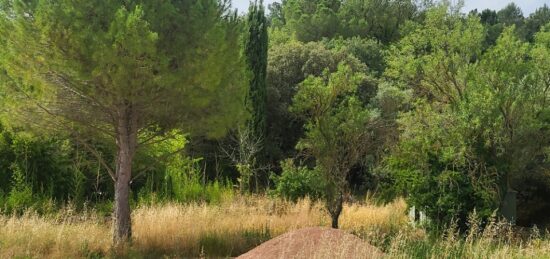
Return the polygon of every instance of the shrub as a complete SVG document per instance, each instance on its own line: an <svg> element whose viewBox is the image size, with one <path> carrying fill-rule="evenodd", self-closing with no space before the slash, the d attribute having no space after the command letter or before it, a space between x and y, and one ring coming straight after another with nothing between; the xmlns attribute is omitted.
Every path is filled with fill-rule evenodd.
<svg viewBox="0 0 550 259"><path fill-rule="evenodd" d="M68 137L63 135L49 136L37 136L18 128L6 127L0 121L0 189L4 194L4 199L0 198L2 209L7 209L8 205L12 207L33 206L38 212L50 210L52 205L58 206L67 202L75 203L80 209L85 201L98 200L94 197L99 191L111 196L113 186L108 178L107 173L96 160L94 156ZM113 157L109 151L109 147L103 147L96 143L90 142L108 161ZM20 199L28 198L31 193L35 202L26 204ZM56 204L49 204L55 201Z"/></svg>
<svg viewBox="0 0 550 259"><path fill-rule="evenodd" d="M14 163L10 168L12 172L11 190L6 195L0 188L0 212L9 213L13 213L19 215L30 209L41 214L46 214L51 213L56 210L56 205L52 199L42 194L33 192L32 186L27 179L27 173L24 173L18 165Z"/></svg>
<svg viewBox="0 0 550 259"><path fill-rule="evenodd" d="M99 214L97 215L104 217L110 217L113 211L113 205L112 201L108 200L107 200L105 201L98 202L94 204L94 210Z"/></svg>
<svg viewBox="0 0 550 259"><path fill-rule="evenodd" d="M282 174L279 176L272 174L271 178L275 183L275 189L271 191L271 194L295 202L299 199L308 196L314 200L322 198L326 187L326 182L323 177L317 169L310 169L304 166L295 166L291 158L281 162Z"/></svg>
<svg viewBox="0 0 550 259"><path fill-rule="evenodd" d="M184 179L180 189L175 195L174 200L185 203L194 202L202 202L218 204L223 201L227 199L231 199L233 192L232 186L229 182L223 183L217 181L205 183L201 183L200 179L196 177L189 177L188 179Z"/></svg>
<svg viewBox="0 0 550 259"><path fill-rule="evenodd" d="M186 203L189 202L195 202L218 203L222 201L226 198L231 198L233 191L230 181L220 182L218 180L211 182L203 181L201 174L201 169L199 165L200 159L190 159L186 157L178 159L167 167L167 174L168 184L171 189L171 196L177 201Z"/></svg>
<svg viewBox="0 0 550 259"><path fill-rule="evenodd" d="M136 201L140 204L146 204L150 205L161 202L174 201L185 203L194 202L219 203L227 199L231 199L233 192L233 188L231 182L227 181L208 181L201 166L202 158L192 158L181 151L187 143L186 135L176 134L174 138L157 143L142 151L142 157L146 164L151 163L157 163L155 167L148 173L145 181L140 183L135 190L137 194ZM165 157L168 159L160 161L147 160L156 157Z"/></svg>
<svg viewBox="0 0 550 259"><path fill-rule="evenodd" d="M199 168L197 164L200 160L196 159L182 158L184 159L177 159L178 163L173 164L169 164L165 170L165 176L160 182L155 185L164 187L157 189L144 187L138 191L137 200L138 204L144 204L151 205L156 203L170 201L175 201L183 203L199 202L218 204L226 200L230 200L233 195L233 188L230 181L202 181ZM150 181L156 180L149 180L145 185L150 185Z"/></svg>
<svg viewBox="0 0 550 259"><path fill-rule="evenodd" d="M21 189L13 189L8 195L6 199L6 208L8 212L13 212L19 214L24 212L28 208L32 207L33 203L34 204L32 191L30 187L26 187Z"/></svg>
<svg viewBox="0 0 550 259"><path fill-rule="evenodd" d="M402 114L399 120L403 132L397 146L392 150L392 154L385 159L384 171L393 178L395 188L402 194L406 195L408 204L422 210L435 223L435 227L442 227L456 219L461 230L466 229L467 215L475 209L482 219L488 218L499 206L499 187L502 177L497 168L488 159L482 160L484 153L480 152L479 143L475 143L476 139L470 135L468 130L469 124L466 120L459 120L453 116L434 112L431 107L423 107L418 109L413 113Z"/></svg>
<svg viewBox="0 0 550 259"><path fill-rule="evenodd" d="M12 164L11 168L13 173L12 176L12 182L13 186L6 198L5 205L7 212L22 213L26 209L31 207L33 204L33 196L32 189L27 183L26 177L22 170L16 164Z"/></svg>
<svg viewBox="0 0 550 259"><path fill-rule="evenodd" d="M233 197L233 191L232 186L230 181L221 182L217 180L211 183L210 183L205 186L205 197L206 202L213 204L219 204L224 201L231 200Z"/></svg>

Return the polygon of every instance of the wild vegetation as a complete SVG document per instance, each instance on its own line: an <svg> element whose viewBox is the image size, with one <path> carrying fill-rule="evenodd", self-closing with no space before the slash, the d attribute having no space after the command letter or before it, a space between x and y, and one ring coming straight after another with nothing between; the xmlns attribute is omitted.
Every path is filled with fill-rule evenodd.
<svg viewBox="0 0 550 259"><path fill-rule="evenodd" d="M474 258L499 257L550 257L550 243L546 230L550 223L550 93L550 9L546 4L527 16L513 2L501 10L474 10L464 14L461 2L421 0L283 0L264 7L263 1L254 1L246 13L236 13L229 0L101 1L0 0L0 257L200 257L237 256L271 238L293 229L309 226L328 226L354 233L392 257ZM410 222L406 212L413 207L428 218Z"/></svg>
<svg viewBox="0 0 550 259"><path fill-rule="evenodd" d="M126 258L167 256L172 257L218 257L237 256L261 243L290 230L313 226L330 226L331 220L322 203L316 203L306 199L293 202L258 196L248 196L226 201L218 205L169 203L138 206L133 212L133 240L129 247L116 250L112 248L110 239L111 231L110 224L94 210L75 211L70 205L51 215L38 215L30 211L21 216L11 215L1 216L0 257L47 257L51 258L84 257L122 257ZM546 233L536 228L526 230L521 238L514 236L517 232L507 224L493 221L482 229L477 218L471 217L471 231L461 237L455 229L450 228L440 233L428 233L423 228L411 226L405 214L407 206L402 198L385 205L375 205L375 200L367 200L354 204L345 204L340 223L341 229L355 234L380 248L391 258L544 258L550 256L550 241L543 237Z"/></svg>

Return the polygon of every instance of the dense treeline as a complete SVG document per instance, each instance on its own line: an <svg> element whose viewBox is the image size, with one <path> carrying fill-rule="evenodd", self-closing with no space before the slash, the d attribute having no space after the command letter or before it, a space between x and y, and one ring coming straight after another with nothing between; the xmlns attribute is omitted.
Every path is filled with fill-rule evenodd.
<svg viewBox="0 0 550 259"><path fill-rule="evenodd" d="M170 200L215 202L230 194L234 185L242 192L264 191L293 200L306 195L325 201L336 228L343 202L351 196L373 191L382 202L406 195L409 205L421 208L434 222L444 224L456 218L461 226L472 211L485 218L500 210L507 193L518 191L517 224L548 224L550 180L550 8L545 5L526 17L514 3L501 10L474 10L467 14L447 1L379 0L287 0L269 5L267 14L261 2L255 2L242 18L228 8L228 1L169 1L160 7L150 1L106 2L99 7L74 2L70 8L45 1L0 1L0 50L2 117L0 132L0 203L3 212L19 212L30 206L45 212L70 201L80 207L87 204L110 211L112 198L120 194L119 173L128 166L129 203ZM115 208L126 205L117 201Z"/></svg>
<svg viewBox="0 0 550 259"><path fill-rule="evenodd" d="M473 209L486 218L499 208L508 191L518 191L518 224L544 223L550 205L542 198L550 191L548 177L548 72L546 65L548 58L547 25L550 20L548 5L543 6L526 18L514 3L499 11L485 10L462 14L459 7L443 3L401 1L288 1L271 6L271 42L268 71L268 86L270 90L270 105L283 103L283 107L270 114L273 143L284 144L280 139L293 142L286 144L286 153L297 157L296 163L311 163L293 150L294 146L309 130L300 119L292 116L285 107L292 104L292 96L308 83L308 77L336 72L338 64L348 64L352 69L365 75L357 90L366 108L379 112L379 128L370 132L374 136L368 143L376 143L361 163L357 163L346 178L352 186L360 182L363 190L375 191L388 199L400 194L409 196L409 204L423 209L434 221L443 223L458 218L461 224ZM284 125L281 134L277 125Z"/></svg>

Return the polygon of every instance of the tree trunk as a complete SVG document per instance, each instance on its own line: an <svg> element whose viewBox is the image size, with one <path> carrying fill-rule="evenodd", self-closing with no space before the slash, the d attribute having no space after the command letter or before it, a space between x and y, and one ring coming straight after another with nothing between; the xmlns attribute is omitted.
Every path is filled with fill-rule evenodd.
<svg viewBox="0 0 550 259"><path fill-rule="evenodd" d="M129 199L131 172L131 158L125 155L123 151L119 149L119 157L117 160L117 178L115 184L115 193L114 216L113 226L114 230L113 241L115 245L129 241L132 233L131 228L131 215Z"/></svg>
<svg viewBox="0 0 550 259"><path fill-rule="evenodd" d="M337 229L339 228L339 217L342 211L343 207L343 197L342 193L339 193L334 199L329 205L328 209L331 217L332 223L332 228Z"/></svg>
<svg viewBox="0 0 550 259"><path fill-rule="evenodd" d="M113 242L115 246L125 243L131 239L132 232L131 227L131 212L129 198L130 200L130 183L132 175L132 162L136 147L137 139L136 119L131 112L131 108L125 108L121 114L118 125L117 132L117 142L118 150L116 163L115 195L113 229Z"/></svg>

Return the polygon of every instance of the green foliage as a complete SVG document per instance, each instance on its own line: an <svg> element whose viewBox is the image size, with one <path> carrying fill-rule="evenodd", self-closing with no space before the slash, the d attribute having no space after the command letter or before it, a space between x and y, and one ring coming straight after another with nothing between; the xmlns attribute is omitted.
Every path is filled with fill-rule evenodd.
<svg viewBox="0 0 550 259"><path fill-rule="evenodd" d="M26 193L33 193L35 199L40 199L47 203L51 200L58 205L70 201L79 207L86 201L98 200L93 196L96 191L108 193L113 186L100 179L106 177L104 172L98 170L97 162L88 154L80 150L78 145L63 136L49 137L37 137L25 131L1 127L0 132L0 188L6 196L13 191L23 191Z"/></svg>
<svg viewBox="0 0 550 259"><path fill-rule="evenodd" d="M364 74L355 72L348 66L341 63L333 74L326 71L322 77L309 77L299 85L299 89L293 99L291 111L305 118L305 136L297 143L297 148L314 158L318 169L326 182L325 196L327 203L327 208L332 217L332 226L338 228L338 218L342 209L343 195L348 186L348 177L352 168L363 163L368 154L374 153L374 128L377 122L379 115L376 110L366 108L364 103L356 96L359 85L365 78Z"/></svg>
<svg viewBox="0 0 550 259"><path fill-rule="evenodd" d="M359 85L366 75L359 73L354 73L349 66L341 64L336 72L331 74L325 73L323 77L308 77L300 86L298 93L294 96L291 111L306 118L306 135L298 144L297 148L307 150L316 158L317 162L326 173L340 167L350 167L361 160L363 147L357 147L361 145L368 145L369 133L369 123L373 122L378 116L376 111L367 109L355 95ZM335 179L328 177L332 181L341 181L344 179Z"/></svg>
<svg viewBox="0 0 550 259"><path fill-rule="evenodd" d="M288 159L281 162L282 173L279 177L273 173L271 177L275 185L275 189L271 191L271 194L295 202L302 198L308 197L314 200L321 199L324 197L324 193L327 184L324 178L318 169L310 169L306 166L298 166L294 165L294 161L292 159Z"/></svg>
<svg viewBox="0 0 550 259"><path fill-rule="evenodd" d="M476 161L476 157L468 142L473 139L466 134L468 126L467 122L448 114L440 114L436 112L427 104L417 104L417 109L413 112L405 114L399 121L401 128L400 142L386 161L388 167L396 181L394 186L407 195L409 204L422 210L437 224L445 224L454 219L465 220L468 213L475 208L483 218L489 217L498 206L498 183L499 177L494 168L489 168L481 161Z"/></svg>
<svg viewBox="0 0 550 259"><path fill-rule="evenodd" d="M231 199L233 195L233 188L230 182L217 179L210 181L204 178L205 176L200 165L202 159L193 159L185 155L183 149L187 143L186 136L175 133L174 137L169 140L159 142L149 148L144 150L151 157L164 157L166 158L149 172L144 183L137 188L137 195L138 203L152 204L152 203L170 200L184 203L195 202L204 202L218 204L223 201ZM166 157L170 154L174 155Z"/></svg>
<svg viewBox="0 0 550 259"><path fill-rule="evenodd" d="M0 190L0 213L2 213L4 209L5 199L6 199L4 191L1 188Z"/></svg>
<svg viewBox="0 0 550 259"><path fill-rule="evenodd" d="M199 166L200 159L191 159L187 157L176 156L167 164L165 177L169 195L171 195L172 199L181 202L204 202L218 204L223 201L231 199L233 192L233 188L229 181L215 180L211 182L207 182L201 175L202 172Z"/></svg>
<svg viewBox="0 0 550 259"><path fill-rule="evenodd" d="M239 128L237 133L239 156L242 159L232 159L235 164L240 176L238 180L241 192L250 190L250 181L253 174L257 177L267 178L267 175L261 175L262 171L255 168L263 168L267 163L267 155L265 147L265 141L267 137L267 87L266 83L267 71L268 39L268 24L262 0L256 1L250 6L247 19L247 31L245 35L245 44L244 49L246 57L248 68L251 72L250 87L246 101L247 106L250 110L251 118L246 124L245 129ZM250 153L246 155L242 153Z"/></svg>
<svg viewBox="0 0 550 259"><path fill-rule="evenodd" d="M237 180L239 184L239 189L241 193L246 193L249 189L250 191L251 183L251 179L254 173L251 164L237 164L236 166L239 173L239 176Z"/></svg>
<svg viewBox="0 0 550 259"><path fill-rule="evenodd" d="M545 63L533 64L544 51L531 55L529 45L519 39L514 27L505 28L495 45L482 54L483 30L477 18L469 17L465 20L447 11L445 6L428 12L426 21L401 40L392 51L386 75L404 83L414 91L416 99L413 109L402 114L398 121L401 131L399 142L386 161L387 170L395 177L395 186L407 195L410 204L422 209L438 224L448 223L454 217L463 229L468 213L475 209L484 220L500 207L504 193L510 188L518 190L525 188L524 182L545 170L546 165L530 158L543 156L544 152L540 144L547 145L547 120L540 115L547 112L545 85L540 83L544 75L536 72Z"/></svg>
<svg viewBox="0 0 550 259"><path fill-rule="evenodd" d="M230 200L234 196L233 188L229 181L224 182L216 180L212 182L202 182L200 176L195 172L188 172L190 175L185 178L177 178L172 180L173 183L178 182L177 187L174 187L174 199L177 201L186 203L191 202L203 202L215 204Z"/></svg>
<svg viewBox="0 0 550 259"><path fill-rule="evenodd" d="M248 98L250 105L252 116L250 126L253 132L253 136L260 138L265 138L266 134L266 108L267 104L266 81L267 57L268 49L268 35L267 20L264 12L263 1L257 2L257 0L249 8L247 24L248 28L244 50L246 54L247 58L248 67L252 73L250 83L250 88Z"/></svg>
<svg viewBox="0 0 550 259"><path fill-rule="evenodd" d="M383 195L406 195L408 203L423 210L437 224L447 224L454 218L463 229L469 212L475 210L483 220L500 207L503 194L511 188L519 192L518 224L531 224L546 220L550 205L546 198L550 193L550 73L550 10L546 4L526 18L515 3L500 10L473 11L464 15L451 1L375 0L286 0L270 5L267 18L262 1L254 1L245 17L227 10L223 0L180 1L100 1L0 0L0 201L1 211L19 213L29 208L43 213L69 202L79 209L89 202L104 215L112 213L114 188L110 182L122 154L130 154L132 174L128 180L133 204L171 201L219 203L234 196L234 180L243 192L249 190L258 167L269 167L274 172L275 194L293 201L305 196L326 200L331 214L335 214L344 189L361 185ZM261 140L260 155L238 160L229 168L227 159L220 159L220 143L212 140L244 126L253 131L251 141ZM233 249L213 236L203 240L204 249ZM288 157L295 157L296 166Z"/></svg>
<svg viewBox="0 0 550 259"><path fill-rule="evenodd" d="M113 211L113 202L111 201L102 201L100 202L96 202L92 205L94 205L94 210L100 215L106 217L111 216Z"/></svg>
<svg viewBox="0 0 550 259"><path fill-rule="evenodd" d="M288 0L283 3L284 15L286 23L290 30L299 41L307 42L320 40L324 37L334 37L339 33L340 27L340 22L337 15L341 5L341 0Z"/></svg>
<svg viewBox="0 0 550 259"><path fill-rule="evenodd" d="M336 71L339 63L343 63L351 67L354 72L369 73L365 65L345 49L329 49L321 43L303 43L292 41L287 43L271 47L269 51L267 76L268 98L268 135L266 142L266 151L270 156L272 163L276 167L279 161L294 156L296 143L303 133L304 120L288 110L297 91L297 86L309 76L322 76L325 70L332 72ZM368 95L375 91L371 78L365 77L360 83L360 91Z"/></svg>
<svg viewBox="0 0 550 259"><path fill-rule="evenodd" d="M424 23L414 25L414 29L392 48L388 60L388 68L385 72L386 76L406 83L419 95L435 99L441 102L454 102L463 97L466 85L466 81L470 75L470 68L481 53L484 35L484 30L477 17L469 17L465 20L457 13L448 14L448 6L442 5L427 12Z"/></svg>
<svg viewBox="0 0 550 259"><path fill-rule="evenodd" d="M374 38L382 42L387 43L392 42L399 39L401 30L406 22L417 18L419 14L419 6L416 1L406 0L399 0L395 1L387 0L350 0L344 1L339 15L344 31L343 35L349 37L354 36L358 36L366 38Z"/></svg>
<svg viewBox="0 0 550 259"><path fill-rule="evenodd" d="M324 38L351 37L356 36L366 38L374 38L382 42L387 43L394 41L400 37L400 29L408 21L417 18L421 12L421 5L412 0L403 0L395 1L385 0L381 1L375 0L354 0L350 1L332 0L289 0L283 2L282 7L276 6L284 12L277 12L277 17L275 25L279 28L286 26L290 34L294 35L296 39L303 42L318 41Z"/></svg>
<svg viewBox="0 0 550 259"><path fill-rule="evenodd" d="M5 205L7 212L11 212L20 214L24 212L26 209L31 208L34 203L33 194L31 187L28 183L24 172L15 164L11 167L13 171L13 187L9 193L6 198Z"/></svg>
<svg viewBox="0 0 550 259"><path fill-rule="evenodd" d="M481 21L485 26L487 30L486 37L486 48L495 45L496 41L505 28L511 26L515 26L517 29L516 33L519 38L530 42L534 42L534 36L542 27L550 21L550 9L547 4L545 4L527 17L524 17L521 9L515 3L510 3L500 11L496 11L487 9L482 11L479 15Z"/></svg>
<svg viewBox="0 0 550 259"><path fill-rule="evenodd" d="M274 2L268 5L268 12L269 14L267 18L271 27L275 28L279 28L283 26L286 22L284 15L283 9L283 5L282 4L277 2Z"/></svg>
<svg viewBox="0 0 550 259"><path fill-rule="evenodd" d="M143 204L152 205L160 202L173 201L184 203L200 203L219 204L225 201L231 200L234 194L233 187L229 181L222 182L217 180L204 183L198 175L192 175L184 178L175 179L169 178L171 183L177 183L176 186L171 187L172 193L168 193L150 191L146 188L141 189L137 196L137 200L138 204Z"/></svg>
<svg viewBox="0 0 550 259"><path fill-rule="evenodd" d="M96 3L76 1L54 2L46 0L18 1L1 0L0 5L0 33L8 40L0 40L0 66L13 81L0 87L11 90L10 110L24 115L20 119L36 118L39 123L75 136L93 153L115 182L114 243L128 241L131 236L130 187L132 180L133 159L138 149L148 144L152 136L162 136L172 130L213 138L223 137L227 131L247 119L244 99L247 91L245 63L240 46L240 24L234 15L228 13L224 2L213 0L189 1L105 1ZM93 146L86 144L90 139L108 144L117 151L114 165L110 165Z"/></svg>
<svg viewBox="0 0 550 259"><path fill-rule="evenodd" d="M372 39L356 37L347 38L348 39L338 38L332 39L326 42L326 44L329 49L333 49L339 52L348 53L355 57L364 64L366 65L368 70L372 73L376 75L381 74L384 70L386 65L384 57L385 51L384 45Z"/></svg>
<svg viewBox="0 0 550 259"><path fill-rule="evenodd" d="M81 126L92 125L103 130L118 122L105 119L124 103L131 104L132 109L140 116L138 129L154 124L162 128L178 126L192 132L206 133L210 136L220 136L242 115L245 84L244 62L240 55L236 22L220 17L218 2L214 0L192 2L170 1L159 4L155 1L140 1L127 4L123 1L103 2L99 5L77 2L69 2L62 4L37 0L26 3L3 3L0 29L5 37L11 39L2 43L1 62L11 78L22 79L16 89L34 94L43 107L58 115ZM194 114L205 107L209 107L209 116ZM76 114L74 107L81 107L82 112ZM151 105L162 99L163 105ZM32 91L23 88L28 85ZM175 10L187 10L182 13ZM27 19L29 15L34 19Z"/></svg>
<svg viewBox="0 0 550 259"><path fill-rule="evenodd" d="M521 9L514 3L510 3L505 7L497 12L497 16L500 23L502 23L507 26L511 26L514 25L517 27L519 27L523 25L524 19L523 13Z"/></svg>
<svg viewBox="0 0 550 259"><path fill-rule="evenodd" d="M550 23L550 6L549 8L547 4L544 4L543 6L539 8L527 18L525 22L526 38L528 41L532 42L534 41L534 37L537 32L539 32L542 27L547 24Z"/></svg>
<svg viewBox="0 0 550 259"><path fill-rule="evenodd" d="M84 200L86 187L85 185L87 181L86 176L78 165L82 162L78 160L80 159L76 157L75 163L75 167L72 176L70 180L70 184L69 197L72 202L78 205L82 204Z"/></svg>
<svg viewBox="0 0 550 259"><path fill-rule="evenodd" d="M463 101L467 102L468 81L471 77L472 62L479 56L483 40L483 29L476 18L470 17L465 21L455 13L448 14L447 5L428 11L424 24L418 25L393 48L386 75L403 81L419 96L432 101L417 101L414 109L401 117L398 122L401 128L400 141L386 161L388 169L395 179L395 186L407 195L409 203L426 212L428 216L438 224L444 224L455 218L463 221L469 211L477 208L483 216L488 217L497 206L498 178L494 168L488 167L482 160L476 161L475 151L470 145L476 145L476 134L471 131L471 119L461 120L471 115L462 113L456 109Z"/></svg>
<svg viewBox="0 0 550 259"><path fill-rule="evenodd" d="M32 209L34 204L36 203L35 198L30 187L26 187L22 189L13 189L7 196L5 202L5 208L7 213L12 213L21 214L28 209Z"/></svg>

